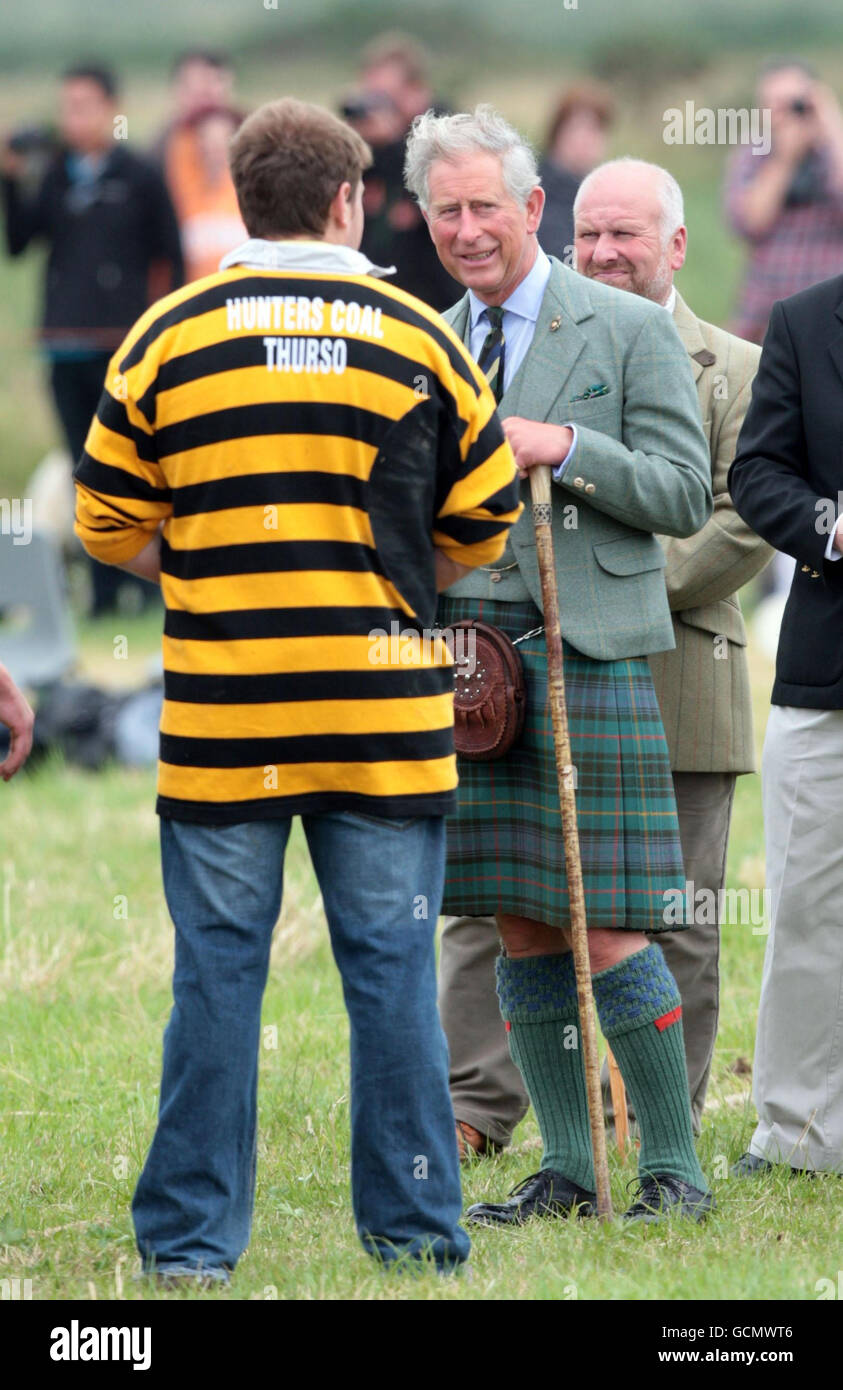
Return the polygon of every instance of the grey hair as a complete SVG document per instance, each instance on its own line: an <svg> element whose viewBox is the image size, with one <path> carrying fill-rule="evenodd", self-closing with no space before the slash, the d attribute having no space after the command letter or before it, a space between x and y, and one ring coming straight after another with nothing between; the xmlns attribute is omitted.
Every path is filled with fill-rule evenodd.
<svg viewBox="0 0 843 1390"><path fill-rule="evenodd" d="M599 175L615 169L629 168L640 172L647 171L659 175L658 188L661 206L661 227L663 244L665 244L677 229L684 224L684 203L681 189L675 178L664 168L654 163L627 156L601 163L584 178L577 192L573 206L575 218L592 181Z"/></svg>
<svg viewBox="0 0 843 1390"><path fill-rule="evenodd" d="M429 206L429 174L432 164L438 160L453 161L466 154L486 152L500 156L504 184L511 197L523 207L531 192L541 183L534 151L518 132L489 104L481 104L471 113L437 115L432 108L414 119L407 142L404 172L405 184L425 212Z"/></svg>

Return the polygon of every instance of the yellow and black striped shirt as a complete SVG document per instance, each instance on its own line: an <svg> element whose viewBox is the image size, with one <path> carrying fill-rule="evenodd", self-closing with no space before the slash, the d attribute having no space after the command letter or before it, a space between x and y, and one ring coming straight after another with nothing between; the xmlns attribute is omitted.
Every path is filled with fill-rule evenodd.
<svg viewBox="0 0 843 1390"><path fill-rule="evenodd" d="M106 385L75 473L78 535L93 557L121 565L139 553L162 523L161 583L166 612L163 640L164 702L161 722L157 812L164 817L222 823L344 808L392 816L448 813L454 806L453 670L442 640L423 640L435 614L434 546L462 565L489 564L501 555L508 529L520 513L513 458L497 420L493 395L463 346L435 312L411 296L366 274L234 266L165 297L139 320L109 364ZM400 632L398 643L372 636Z"/></svg>

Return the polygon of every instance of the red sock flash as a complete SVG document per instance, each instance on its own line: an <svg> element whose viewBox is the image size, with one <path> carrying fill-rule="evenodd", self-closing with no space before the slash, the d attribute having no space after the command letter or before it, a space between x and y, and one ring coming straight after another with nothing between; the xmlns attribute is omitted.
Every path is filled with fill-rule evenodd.
<svg viewBox="0 0 843 1390"><path fill-rule="evenodd" d="M682 1014L681 1004L669 1012L654 1020L654 1024L661 1033L681 1018Z"/></svg>

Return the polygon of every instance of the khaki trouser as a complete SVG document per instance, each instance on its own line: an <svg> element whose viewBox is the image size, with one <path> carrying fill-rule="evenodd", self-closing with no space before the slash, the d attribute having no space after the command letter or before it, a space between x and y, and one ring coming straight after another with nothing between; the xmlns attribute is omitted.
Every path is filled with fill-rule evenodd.
<svg viewBox="0 0 843 1390"><path fill-rule="evenodd" d="M840 764L843 753L843 711L772 706L767 726L762 765L767 874L772 903L761 988L752 1089L759 1119L749 1150L760 1157L820 1171L843 1171L843 852L843 783Z"/></svg>
<svg viewBox="0 0 843 1390"><path fill-rule="evenodd" d="M455 1116L505 1146L530 1104L521 1077L510 1056L495 989L495 961L501 947L493 918L447 918L441 939L439 1001L440 1013L450 1049L450 1087ZM658 938L678 985L683 1005L683 1023L694 1129L698 1134L716 1038L719 1009L719 923L696 923L685 931L664 933ZM685 872L695 890L708 889L717 894L724 884L729 827L736 777L733 773L673 773ZM611 1104L606 1086L606 1108L611 1119Z"/></svg>

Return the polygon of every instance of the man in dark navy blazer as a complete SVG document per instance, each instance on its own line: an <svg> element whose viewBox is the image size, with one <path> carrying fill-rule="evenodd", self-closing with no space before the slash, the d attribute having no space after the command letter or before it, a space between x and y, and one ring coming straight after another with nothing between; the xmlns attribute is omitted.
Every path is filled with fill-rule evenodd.
<svg viewBox="0 0 843 1390"><path fill-rule="evenodd" d="M760 1119L748 1149L732 1171L753 1176L781 1163L795 1170L843 1171L843 838L843 536L843 274L775 304L728 484L738 512L765 540L797 561L781 629L762 767L768 886L772 896L771 926L764 963L754 1067L754 1098Z"/></svg>

